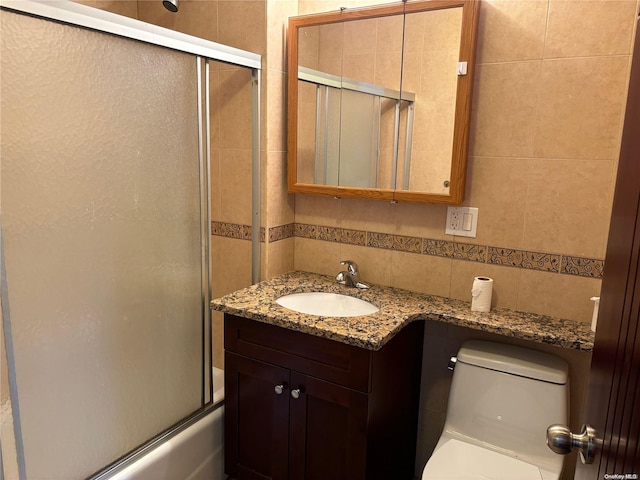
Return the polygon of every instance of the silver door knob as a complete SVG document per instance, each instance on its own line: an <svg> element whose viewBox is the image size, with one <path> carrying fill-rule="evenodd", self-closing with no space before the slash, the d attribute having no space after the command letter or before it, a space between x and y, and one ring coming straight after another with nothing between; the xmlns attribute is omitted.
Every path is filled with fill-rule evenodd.
<svg viewBox="0 0 640 480"><path fill-rule="evenodd" d="M280 385L276 385L274 389L276 394L278 394L278 395L282 394L285 388L286 387L282 384L278 384Z"/></svg>
<svg viewBox="0 0 640 480"><path fill-rule="evenodd" d="M568 427L564 425L555 424L548 427L547 432L547 444L552 451L559 454L567 454L574 450L579 452L582 463L589 464L593 462L595 454L595 430L589 425L583 425L581 433L576 435L572 433Z"/></svg>
<svg viewBox="0 0 640 480"><path fill-rule="evenodd" d="M291 395L294 399L298 399L300 395L301 392L300 389L293 389L295 390L291 390Z"/></svg>

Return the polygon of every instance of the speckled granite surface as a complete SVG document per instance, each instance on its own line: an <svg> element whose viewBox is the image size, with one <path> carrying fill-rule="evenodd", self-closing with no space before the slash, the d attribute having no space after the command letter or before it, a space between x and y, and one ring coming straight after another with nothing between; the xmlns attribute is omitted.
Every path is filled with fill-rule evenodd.
<svg viewBox="0 0 640 480"><path fill-rule="evenodd" d="M470 310L470 303L436 296L427 295L390 287L373 285L367 290L361 290L337 284L333 277L298 271L284 274L211 301L212 309L318 336L332 339L371 350L378 350L408 323L417 320L433 320L521 339L586 351L592 350L594 337L589 324L585 323L504 309L497 309L487 313L474 312ZM293 293L318 291L346 294L374 303L380 310L375 314L356 317L324 317L299 313L278 305L275 300L281 296Z"/></svg>

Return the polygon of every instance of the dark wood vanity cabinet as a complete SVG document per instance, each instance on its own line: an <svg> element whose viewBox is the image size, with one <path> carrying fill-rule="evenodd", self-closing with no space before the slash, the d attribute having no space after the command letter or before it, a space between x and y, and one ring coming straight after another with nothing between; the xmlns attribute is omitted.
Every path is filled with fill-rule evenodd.
<svg viewBox="0 0 640 480"><path fill-rule="evenodd" d="M238 480L268 479L281 480L411 480L414 472L424 322L410 323L381 349L373 351L227 314L225 318L225 472Z"/></svg>

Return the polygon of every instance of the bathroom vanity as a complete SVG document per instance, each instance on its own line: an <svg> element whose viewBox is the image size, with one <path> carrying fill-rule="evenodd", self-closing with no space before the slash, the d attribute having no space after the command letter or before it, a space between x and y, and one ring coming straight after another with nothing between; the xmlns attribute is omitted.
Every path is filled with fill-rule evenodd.
<svg viewBox="0 0 640 480"><path fill-rule="evenodd" d="M412 479L414 474L423 342L424 320L436 321L567 348L588 351L593 348L593 335L588 324L539 315L500 309L488 313L472 312L466 302L376 285L365 291L340 285L331 277L304 272L291 272L214 300L211 307L225 313L225 472L236 479ZM353 296L375 304L380 311L369 315L350 317L325 317L300 313L280 306L275 300L285 295L301 292L330 292Z"/></svg>
<svg viewBox="0 0 640 480"><path fill-rule="evenodd" d="M226 472L236 478L380 480L392 478L400 480L413 478L423 336L423 322L415 322L405 328L380 350L375 351L226 314L225 319L225 464Z"/></svg>

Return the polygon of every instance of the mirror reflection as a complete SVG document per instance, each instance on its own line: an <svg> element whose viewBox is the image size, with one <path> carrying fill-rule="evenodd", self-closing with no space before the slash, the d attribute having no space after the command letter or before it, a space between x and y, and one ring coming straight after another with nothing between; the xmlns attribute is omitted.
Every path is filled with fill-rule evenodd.
<svg viewBox="0 0 640 480"><path fill-rule="evenodd" d="M290 18L289 38L289 192L443 203L460 203L464 189L473 50L477 17L477 2L424 0L357 10ZM472 10L465 15L465 8Z"/></svg>
<svg viewBox="0 0 640 480"><path fill-rule="evenodd" d="M298 35L299 54L298 81L298 182L326 185L391 189L395 186L397 139L399 116L398 106L400 102L403 16L391 16L300 28Z"/></svg>
<svg viewBox="0 0 640 480"><path fill-rule="evenodd" d="M402 75L402 89L415 93L416 100L412 106L413 122L405 123L411 127L401 139L405 139L399 156L404 160L398 166L396 189L429 192L443 194L449 193L457 85L457 67L459 55L462 18L462 7L407 14L405 24L405 36Z"/></svg>

